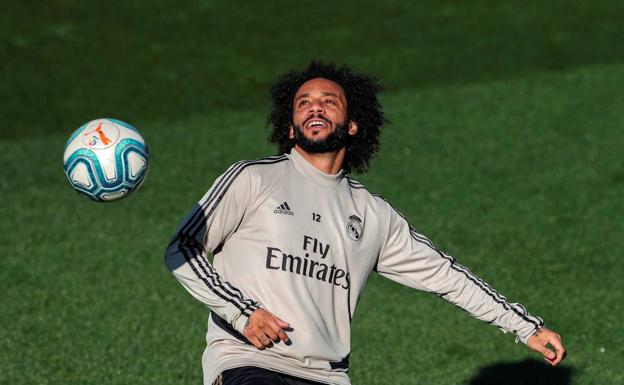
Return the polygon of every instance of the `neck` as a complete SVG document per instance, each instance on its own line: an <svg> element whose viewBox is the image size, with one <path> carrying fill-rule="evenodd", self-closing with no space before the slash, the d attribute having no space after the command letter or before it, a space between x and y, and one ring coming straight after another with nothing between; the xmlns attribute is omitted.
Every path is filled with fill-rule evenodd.
<svg viewBox="0 0 624 385"><path fill-rule="evenodd" d="M335 175L341 170L347 148L344 147L337 151L325 153L309 153L307 152L297 145L294 146L295 150L305 159L321 172L328 174Z"/></svg>

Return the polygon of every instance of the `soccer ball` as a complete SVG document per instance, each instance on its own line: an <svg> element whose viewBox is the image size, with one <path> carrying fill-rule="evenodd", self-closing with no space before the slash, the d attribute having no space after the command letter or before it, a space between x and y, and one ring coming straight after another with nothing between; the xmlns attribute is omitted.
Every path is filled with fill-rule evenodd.
<svg viewBox="0 0 624 385"><path fill-rule="evenodd" d="M80 193L95 201L111 201L123 198L140 187L146 177L149 165L149 158L147 146L137 129L126 123L115 119L106 118L93 120L84 124L72 134L66 144L63 159L65 173L72 187Z"/></svg>

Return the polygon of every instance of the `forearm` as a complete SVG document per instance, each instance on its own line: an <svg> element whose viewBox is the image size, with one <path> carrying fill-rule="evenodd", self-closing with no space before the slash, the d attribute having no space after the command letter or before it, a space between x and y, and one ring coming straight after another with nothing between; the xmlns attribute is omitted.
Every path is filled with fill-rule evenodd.
<svg viewBox="0 0 624 385"><path fill-rule="evenodd" d="M511 332L517 335L519 340L525 343L530 336L535 330L543 325L543 321L538 317L531 316L522 305L510 302L503 296L498 293L489 285L466 268L458 264L453 258L434 248L427 245L411 254L412 259L388 259L384 261L385 265L378 266L379 273L386 277L409 287L434 293L466 311L475 317L498 327L505 332Z"/></svg>
<svg viewBox="0 0 624 385"><path fill-rule="evenodd" d="M172 242L166 252L166 264L169 269L187 291L194 297L209 307L212 311L232 325L238 331L242 333L245 323L252 312L258 308L257 304L252 300L244 297L241 291L227 282L222 280L209 262L204 251L195 245L179 241Z"/></svg>
<svg viewBox="0 0 624 385"><path fill-rule="evenodd" d="M509 302L506 297L500 294L484 281L462 266L449 256L443 255L447 258L441 269L438 280L439 284L432 284L431 288L445 299L467 311L475 317L498 327L505 332L511 332L517 335L519 340L526 344L529 337L539 328L543 326L543 319L530 315L524 306L518 303Z"/></svg>

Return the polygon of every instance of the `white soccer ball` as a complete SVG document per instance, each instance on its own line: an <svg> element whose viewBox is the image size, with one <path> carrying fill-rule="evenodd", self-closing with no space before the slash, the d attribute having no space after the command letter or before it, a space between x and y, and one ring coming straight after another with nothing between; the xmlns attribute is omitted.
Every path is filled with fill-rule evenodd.
<svg viewBox="0 0 624 385"><path fill-rule="evenodd" d="M126 123L115 119L106 118L93 120L84 124L72 134L66 144L63 159L65 173L70 183L75 190L95 201L111 201L123 198L138 188L144 182L149 166L149 158L147 146L137 129Z"/></svg>

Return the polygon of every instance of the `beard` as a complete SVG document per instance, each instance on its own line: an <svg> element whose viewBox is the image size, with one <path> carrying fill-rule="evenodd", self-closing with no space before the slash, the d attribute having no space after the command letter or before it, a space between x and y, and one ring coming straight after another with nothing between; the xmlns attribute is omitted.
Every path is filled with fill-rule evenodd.
<svg viewBox="0 0 624 385"><path fill-rule="evenodd" d="M337 151L346 146L348 137L347 130L347 124L337 124L335 130L331 132L323 139L310 139L305 136L300 126L293 125L294 127L295 144L302 148L305 151L309 153L324 153Z"/></svg>

